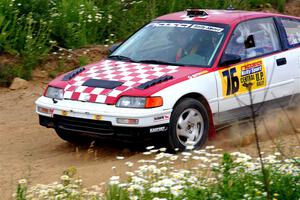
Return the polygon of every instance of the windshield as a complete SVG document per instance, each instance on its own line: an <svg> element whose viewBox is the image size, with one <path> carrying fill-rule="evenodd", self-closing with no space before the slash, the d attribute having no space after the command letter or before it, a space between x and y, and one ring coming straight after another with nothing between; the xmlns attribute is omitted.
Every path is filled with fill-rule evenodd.
<svg viewBox="0 0 300 200"><path fill-rule="evenodd" d="M211 66L218 51L227 33L227 25L222 24L191 22L178 22L156 21L148 24L133 35L111 54L108 58L119 60L124 60L136 62L159 64L183 65L194 66L209 67Z"/></svg>

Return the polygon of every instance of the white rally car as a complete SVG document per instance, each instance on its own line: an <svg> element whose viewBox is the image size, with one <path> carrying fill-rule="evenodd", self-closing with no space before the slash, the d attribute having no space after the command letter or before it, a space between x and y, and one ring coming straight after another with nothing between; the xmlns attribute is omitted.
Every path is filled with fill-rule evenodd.
<svg viewBox="0 0 300 200"><path fill-rule="evenodd" d="M74 70L58 77L49 84L44 94L36 102L36 109L41 125L55 129L58 135L63 139L69 141L79 140L83 137L135 138L145 138L163 134L170 149L178 148L183 150L189 143L194 143L196 147L203 145L209 135L214 134L214 125L222 123L248 114L244 109L250 102L248 89L251 89L254 104L300 93L300 19L295 17L269 13L226 10L188 10L159 17L143 27L123 43L111 49L111 53L106 59Z"/></svg>

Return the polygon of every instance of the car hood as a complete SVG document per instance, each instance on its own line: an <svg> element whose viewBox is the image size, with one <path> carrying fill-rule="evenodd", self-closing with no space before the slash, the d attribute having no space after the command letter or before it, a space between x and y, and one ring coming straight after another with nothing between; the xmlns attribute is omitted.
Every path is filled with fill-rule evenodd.
<svg viewBox="0 0 300 200"><path fill-rule="evenodd" d="M80 70L76 72L71 72L60 77L50 83L49 85L56 87L64 88L64 99L67 99L80 101L111 104L115 104L118 98L123 95L136 96L149 96L160 90L185 80L196 75L200 72L206 71L205 69L196 67L184 67L164 65L137 63L109 60L103 60L103 61L84 67L84 70ZM64 80L67 76L69 80Z"/></svg>

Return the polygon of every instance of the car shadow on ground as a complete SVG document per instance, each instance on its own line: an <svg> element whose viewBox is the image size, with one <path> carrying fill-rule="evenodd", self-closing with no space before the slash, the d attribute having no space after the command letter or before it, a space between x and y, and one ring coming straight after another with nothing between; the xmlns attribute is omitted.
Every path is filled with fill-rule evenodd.
<svg viewBox="0 0 300 200"><path fill-rule="evenodd" d="M147 147L153 146L153 148L157 149L165 147L164 142L164 137L154 137L144 141L126 141L122 140L104 139L93 139L75 143L71 143L63 141L56 146L56 150L62 153L74 153L75 156L86 154L90 154L91 157L103 156L107 157L116 156L124 156L128 157L147 151Z"/></svg>

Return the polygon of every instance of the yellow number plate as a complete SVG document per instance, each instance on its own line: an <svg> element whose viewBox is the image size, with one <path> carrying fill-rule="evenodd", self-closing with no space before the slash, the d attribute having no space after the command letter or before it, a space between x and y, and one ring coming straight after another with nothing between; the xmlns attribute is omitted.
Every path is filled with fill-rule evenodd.
<svg viewBox="0 0 300 200"><path fill-rule="evenodd" d="M68 116L69 112L68 114L68 111L66 111L62 110L61 113L62 116Z"/></svg>
<svg viewBox="0 0 300 200"><path fill-rule="evenodd" d="M93 115L93 119L96 120L103 120L103 116L99 115Z"/></svg>
<svg viewBox="0 0 300 200"><path fill-rule="evenodd" d="M266 72L265 67L261 59L257 60L255 60L238 65L228 68L219 71L221 77L222 83L222 92L224 97L229 97L233 95L237 95L242 94L248 92L248 90L247 85L251 84L251 90L255 90L261 88L266 87Z"/></svg>

